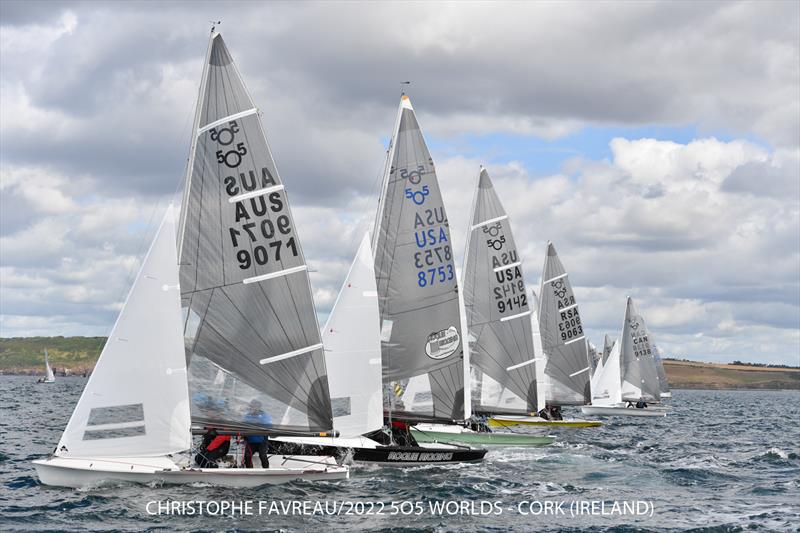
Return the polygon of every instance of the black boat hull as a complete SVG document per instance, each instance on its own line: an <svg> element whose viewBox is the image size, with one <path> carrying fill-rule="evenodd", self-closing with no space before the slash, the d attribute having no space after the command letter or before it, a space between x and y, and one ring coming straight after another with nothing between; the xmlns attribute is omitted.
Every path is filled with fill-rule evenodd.
<svg viewBox="0 0 800 533"><path fill-rule="evenodd" d="M447 464L482 461L486 453L486 449L462 447L444 448L381 445L374 448L350 448L322 445L279 442L272 440L270 444L270 453L289 455L327 455L336 457L339 462L350 460L357 462L404 466L427 464Z"/></svg>

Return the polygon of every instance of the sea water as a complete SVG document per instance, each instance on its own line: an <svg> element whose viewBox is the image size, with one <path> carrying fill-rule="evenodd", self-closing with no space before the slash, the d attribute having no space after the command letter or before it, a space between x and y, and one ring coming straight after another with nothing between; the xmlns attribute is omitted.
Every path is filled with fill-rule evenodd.
<svg viewBox="0 0 800 533"><path fill-rule="evenodd" d="M702 531L793 530L800 528L800 391L674 391L667 418L607 418L602 428L548 430L557 442L547 447L491 447L482 464L406 467L353 466L350 480L320 483L302 482L248 489L228 489L200 484L188 486L114 484L80 490L42 486L30 461L47 456L53 450L87 380L76 377L59 378L55 384L35 384L35 378L1 376L0 387L0 530L245 530L334 531L389 530L463 531L548 530L638 531L698 530ZM577 409L566 414L580 416Z"/></svg>

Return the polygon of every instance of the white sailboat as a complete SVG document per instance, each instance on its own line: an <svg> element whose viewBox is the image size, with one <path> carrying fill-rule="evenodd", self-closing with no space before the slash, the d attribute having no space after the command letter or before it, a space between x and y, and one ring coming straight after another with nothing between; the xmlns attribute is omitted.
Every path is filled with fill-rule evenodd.
<svg viewBox="0 0 800 533"><path fill-rule="evenodd" d="M49 363L49 359L47 350L45 347L45 376L36 381L39 383L55 383L55 376L52 368Z"/></svg>
<svg viewBox="0 0 800 533"><path fill-rule="evenodd" d="M643 405L648 401L658 401L660 397L659 386L651 345L650 337L643 319L636 309L630 296L627 301L622 337L619 342L614 343L593 390L592 404L581 407L583 414L606 416L666 416L667 409L652 405L636 408L636 404Z"/></svg>
<svg viewBox="0 0 800 533"><path fill-rule="evenodd" d="M44 484L77 487L108 480L139 482L191 483L200 482L238 487L280 483L296 479L345 479L349 468L337 465L333 457L275 457L268 468L196 468L192 462L192 423L199 430L214 426L222 433L310 433L332 428L324 360L307 273L288 205L256 111L220 35L212 30L201 88L179 232L180 252L176 246L175 215L169 208L88 383L52 457L33 462ZM244 419L240 403L260 399L270 412L292 411L288 423L259 425ZM189 402L203 396L204 370L213 368L212 385L219 369L237 385L225 392L226 397Z"/></svg>

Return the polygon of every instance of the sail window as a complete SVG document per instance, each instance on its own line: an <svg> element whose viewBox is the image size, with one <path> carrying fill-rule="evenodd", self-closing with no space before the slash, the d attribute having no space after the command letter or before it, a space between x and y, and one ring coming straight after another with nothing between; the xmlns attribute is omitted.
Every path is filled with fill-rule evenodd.
<svg viewBox="0 0 800 533"><path fill-rule="evenodd" d="M134 404L106 407L92 408L89 415L87 426L97 426L109 424L118 424L134 422L144 422L143 404L138 404Z"/></svg>
<svg viewBox="0 0 800 533"><path fill-rule="evenodd" d="M340 397L338 398L331 398L331 405L334 418L339 417L351 415L351 397Z"/></svg>
<svg viewBox="0 0 800 533"><path fill-rule="evenodd" d="M83 441L95 440L141 436L145 435L146 433L144 425L138 425L136 426L90 430L86 430L83 435Z"/></svg>

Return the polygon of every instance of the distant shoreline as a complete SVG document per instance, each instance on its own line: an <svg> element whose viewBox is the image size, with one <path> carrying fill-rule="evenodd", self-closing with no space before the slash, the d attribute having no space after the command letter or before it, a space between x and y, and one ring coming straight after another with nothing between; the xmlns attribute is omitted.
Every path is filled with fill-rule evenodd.
<svg viewBox="0 0 800 533"><path fill-rule="evenodd" d="M0 375L42 376L44 372L44 349L48 350L50 362L59 377L65 370L72 375L90 374L106 341L106 337L32 337L28 338L0 338ZM731 364L681 360L666 358L664 364L671 389L702 390L800 390L800 367L759 366L755 364Z"/></svg>

